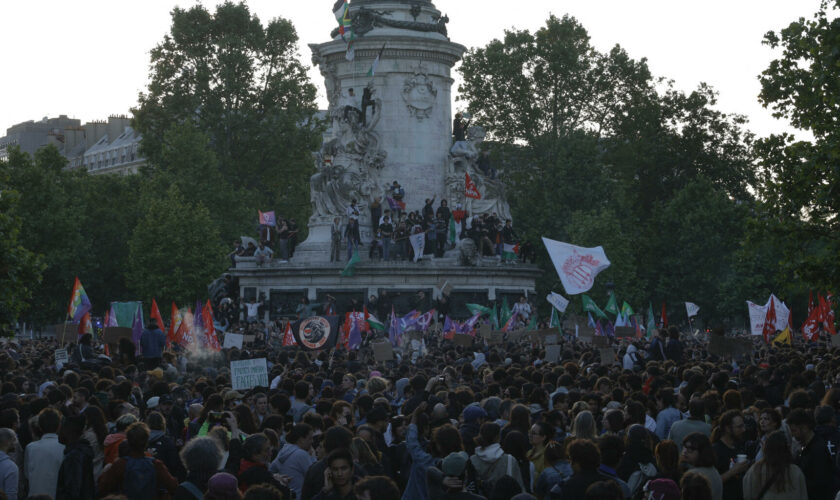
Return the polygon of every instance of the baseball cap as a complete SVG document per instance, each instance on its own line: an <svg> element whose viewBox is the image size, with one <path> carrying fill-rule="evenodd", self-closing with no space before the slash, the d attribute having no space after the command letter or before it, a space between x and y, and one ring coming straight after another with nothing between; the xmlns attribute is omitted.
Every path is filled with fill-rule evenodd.
<svg viewBox="0 0 840 500"><path fill-rule="evenodd" d="M458 452L452 452L443 459L441 466L441 470L445 476L459 476L464 473L469 457L466 452L462 451Z"/></svg>

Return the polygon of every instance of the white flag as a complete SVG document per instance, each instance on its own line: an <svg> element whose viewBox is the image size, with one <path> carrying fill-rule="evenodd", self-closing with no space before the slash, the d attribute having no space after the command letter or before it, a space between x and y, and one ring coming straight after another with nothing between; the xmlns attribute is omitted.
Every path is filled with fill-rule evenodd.
<svg viewBox="0 0 840 500"><path fill-rule="evenodd" d="M620 311L616 318L614 325L614 327L624 327L628 326L628 319L627 317L623 315Z"/></svg>
<svg viewBox="0 0 840 500"><path fill-rule="evenodd" d="M549 254L567 294L572 295L586 292L592 288L596 276L610 265L602 247L586 248L552 240L542 237L543 242Z"/></svg>
<svg viewBox="0 0 840 500"><path fill-rule="evenodd" d="M686 311L689 318L696 316L700 308L696 304L689 302L685 302Z"/></svg>
<svg viewBox="0 0 840 500"><path fill-rule="evenodd" d="M559 311L563 314L566 310L569 302L566 298L561 295L554 292L551 292L547 297L547 301L555 307Z"/></svg>
<svg viewBox="0 0 840 500"><path fill-rule="evenodd" d="M417 262L423 256L425 245L425 233L419 233L410 236L410 240L414 253L414 261Z"/></svg>
<svg viewBox="0 0 840 500"><path fill-rule="evenodd" d="M766 311L769 311L769 307L772 300L775 304L774 306L776 317L774 328L779 331L783 330L787 327L790 314L789 308L772 293L764 307Z"/></svg>

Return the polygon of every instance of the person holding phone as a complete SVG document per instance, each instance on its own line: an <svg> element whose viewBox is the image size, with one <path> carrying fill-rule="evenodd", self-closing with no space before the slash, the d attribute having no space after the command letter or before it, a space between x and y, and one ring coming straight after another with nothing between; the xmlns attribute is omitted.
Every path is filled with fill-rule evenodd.
<svg viewBox="0 0 840 500"><path fill-rule="evenodd" d="M324 473L324 488L312 500L358 500L353 490L356 480L354 464L351 452L345 448L340 448L332 451L327 458L327 468Z"/></svg>

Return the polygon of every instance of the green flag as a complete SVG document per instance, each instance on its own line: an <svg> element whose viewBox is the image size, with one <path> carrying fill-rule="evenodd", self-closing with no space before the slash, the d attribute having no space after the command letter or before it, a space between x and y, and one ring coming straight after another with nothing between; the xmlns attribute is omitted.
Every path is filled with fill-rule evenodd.
<svg viewBox="0 0 840 500"><path fill-rule="evenodd" d="M599 317L603 318L607 318L606 314L598 307L592 299L585 294L581 295L583 306L583 310L595 313Z"/></svg>
<svg viewBox="0 0 840 500"><path fill-rule="evenodd" d="M530 321L527 327L527 330L532 331L538 330L537 329L537 325L538 327L537 320L537 315L532 313Z"/></svg>
<svg viewBox="0 0 840 500"><path fill-rule="evenodd" d="M604 309L604 311L612 314L617 316L619 313L617 302L614 294L610 294L610 297Z"/></svg>
<svg viewBox="0 0 840 500"><path fill-rule="evenodd" d="M381 331L385 331L386 329L385 325L374 316L375 315L370 314L366 321L369 325L371 329Z"/></svg>
<svg viewBox="0 0 840 500"><path fill-rule="evenodd" d="M350 277L354 276L355 270L355 265L360 261L360 257L357 249L355 249L353 255L347 263L345 267L340 274L341 276Z"/></svg>
<svg viewBox="0 0 840 500"><path fill-rule="evenodd" d="M506 324L511 317L512 313L508 305L507 297L504 297L501 307L501 311L499 313L499 324Z"/></svg>
<svg viewBox="0 0 840 500"><path fill-rule="evenodd" d="M652 304L649 303L648 318L646 328L646 338L650 338L653 334L656 327L656 324Z"/></svg>
<svg viewBox="0 0 840 500"><path fill-rule="evenodd" d="M449 227L449 242L453 244L456 242L456 224L453 216L450 216Z"/></svg>
<svg viewBox="0 0 840 500"><path fill-rule="evenodd" d="M494 313L491 309L477 304L466 304L467 309L469 310L471 314L475 315L475 314L479 313L482 315L488 314L487 315Z"/></svg>
<svg viewBox="0 0 840 500"><path fill-rule="evenodd" d="M557 327L559 328L560 327L560 323L556 308L552 307L551 315L549 324L549 328Z"/></svg>
<svg viewBox="0 0 840 500"><path fill-rule="evenodd" d="M634 311L630 305L625 301L622 306L621 310L622 314L623 315L629 318L631 316L635 314Z"/></svg>
<svg viewBox="0 0 840 500"><path fill-rule="evenodd" d="M491 314L491 320L494 330L499 330L499 323L498 318L497 307L495 303L494 304Z"/></svg>

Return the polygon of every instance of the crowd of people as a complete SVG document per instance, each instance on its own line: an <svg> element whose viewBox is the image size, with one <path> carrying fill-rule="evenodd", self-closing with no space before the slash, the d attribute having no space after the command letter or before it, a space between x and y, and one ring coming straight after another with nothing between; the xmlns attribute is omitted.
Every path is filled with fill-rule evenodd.
<svg viewBox="0 0 840 500"><path fill-rule="evenodd" d="M547 347L528 339L463 347L432 333L426 334L422 356L408 356L408 345L396 347L393 361L377 361L368 337L359 350L306 351L269 342L216 352L163 350L163 337L151 331L140 357L104 360L90 335L65 347L73 354L64 366L56 365L53 339L3 342L0 359L0 499L68 499L119 498L298 499L616 499L635 498L711 500L790 498L831 499L840 488L837 453L840 442L840 358L823 342L777 347L756 340L753 352L733 358L710 354L706 340L671 329L647 339L611 339L614 356L607 358L589 343L562 334L558 361L546 362ZM269 385L233 391L230 361L266 357Z"/></svg>

